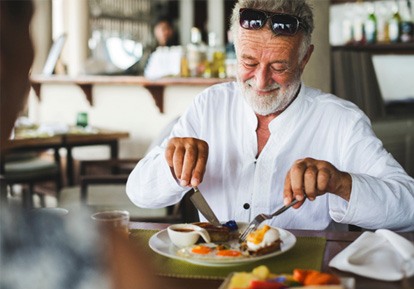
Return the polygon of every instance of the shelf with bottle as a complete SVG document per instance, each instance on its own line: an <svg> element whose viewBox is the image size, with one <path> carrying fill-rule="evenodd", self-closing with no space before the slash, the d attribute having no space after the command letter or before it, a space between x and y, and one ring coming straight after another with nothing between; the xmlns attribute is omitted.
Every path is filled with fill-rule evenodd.
<svg viewBox="0 0 414 289"><path fill-rule="evenodd" d="M331 45L332 51L340 50L361 51L369 52L373 54L407 54L414 55L414 41L409 43L383 43L363 44L365 45L357 44L335 45Z"/></svg>
<svg viewBox="0 0 414 289"><path fill-rule="evenodd" d="M397 44L414 42L414 13L412 0L406 1L376 1L364 2L358 1L354 3L331 5L330 14L331 23L330 24L330 40L332 46L337 46L348 45L352 46L365 45L371 46L375 44L380 46ZM397 45L405 48L407 45Z"/></svg>
<svg viewBox="0 0 414 289"><path fill-rule="evenodd" d="M232 54L228 47L220 46L217 36L213 31L208 34L208 46L201 39L201 31L197 28L193 27L191 30L191 42L184 49L181 59L180 77L190 77L217 78L222 79L235 77L234 66L236 62L234 53Z"/></svg>

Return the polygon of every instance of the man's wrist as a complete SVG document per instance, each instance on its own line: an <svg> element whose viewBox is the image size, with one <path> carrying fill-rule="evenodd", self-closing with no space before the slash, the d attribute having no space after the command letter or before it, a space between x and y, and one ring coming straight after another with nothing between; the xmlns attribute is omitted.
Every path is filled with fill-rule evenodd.
<svg viewBox="0 0 414 289"><path fill-rule="evenodd" d="M352 178L350 174L346 172L341 172L341 177L340 185L336 193L338 196L346 200L347 201L351 200L350 199L352 187Z"/></svg>

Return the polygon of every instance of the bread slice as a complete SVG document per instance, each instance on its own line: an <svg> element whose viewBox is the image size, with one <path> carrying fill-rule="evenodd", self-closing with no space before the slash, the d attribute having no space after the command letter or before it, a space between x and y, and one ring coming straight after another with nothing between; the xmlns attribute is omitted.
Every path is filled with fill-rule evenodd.
<svg viewBox="0 0 414 289"><path fill-rule="evenodd" d="M281 246L280 248L282 241L279 239L277 240L268 246L261 248L255 251L251 250L248 250L249 255L254 256L259 256L264 255L277 251L281 250Z"/></svg>
<svg viewBox="0 0 414 289"><path fill-rule="evenodd" d="M195 222L197 223L193 223L193 224L203 228L208 232L210 236L211 242L217 243L221 243L230 241L231 240L239 238L239 234L238 230L231 231L228 227L224 226L214 226L213 224L206 222Z"/></svg>

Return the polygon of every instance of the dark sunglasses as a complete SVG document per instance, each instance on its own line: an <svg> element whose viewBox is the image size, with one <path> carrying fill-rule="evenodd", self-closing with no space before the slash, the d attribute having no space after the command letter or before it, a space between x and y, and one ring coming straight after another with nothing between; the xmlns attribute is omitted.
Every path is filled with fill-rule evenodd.
<svg viewBox="0 0 414 289"><path fill-rule="evenodd" d="M278 35L292 35L296 34L299 29L306 27L302 23L298 17L292 15L280 13L270 13L265 11L254 9L246 8L242 8L239 10L240 20L240 26L245 29L252 30L257 30L262 28L266 23L269 18L270 20L270 26L273 32Z"/></svg>

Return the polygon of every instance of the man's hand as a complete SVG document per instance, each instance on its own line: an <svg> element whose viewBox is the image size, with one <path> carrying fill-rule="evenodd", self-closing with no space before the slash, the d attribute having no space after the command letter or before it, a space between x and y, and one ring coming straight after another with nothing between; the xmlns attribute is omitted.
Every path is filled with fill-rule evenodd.
<svg viewBox="0 0 414 289"><path fill-rule="evenodd" d="M208 156L208 143L202 140L194 138L173 138L169 140L165 153L166 160L176 178L180 181L180 186L197 186L202 182L206 167Z"/></svg>
<svg viewBox="0 0 414 289"><path fill-rule="evenodd" d="M306 159L297 160L288 172L285 180L284 189L284 204L286 205L290 203L294 198L300 201L304 200L305 193L309 200L313 201L316 197L324 194L328 192L337 195L346 200L349 201L352 187L352 178L348 173L340 171L330 163L325 161L317 160L310 158L304 158ZM292 207L299 208L304 202L300 202Z"/></svg>

